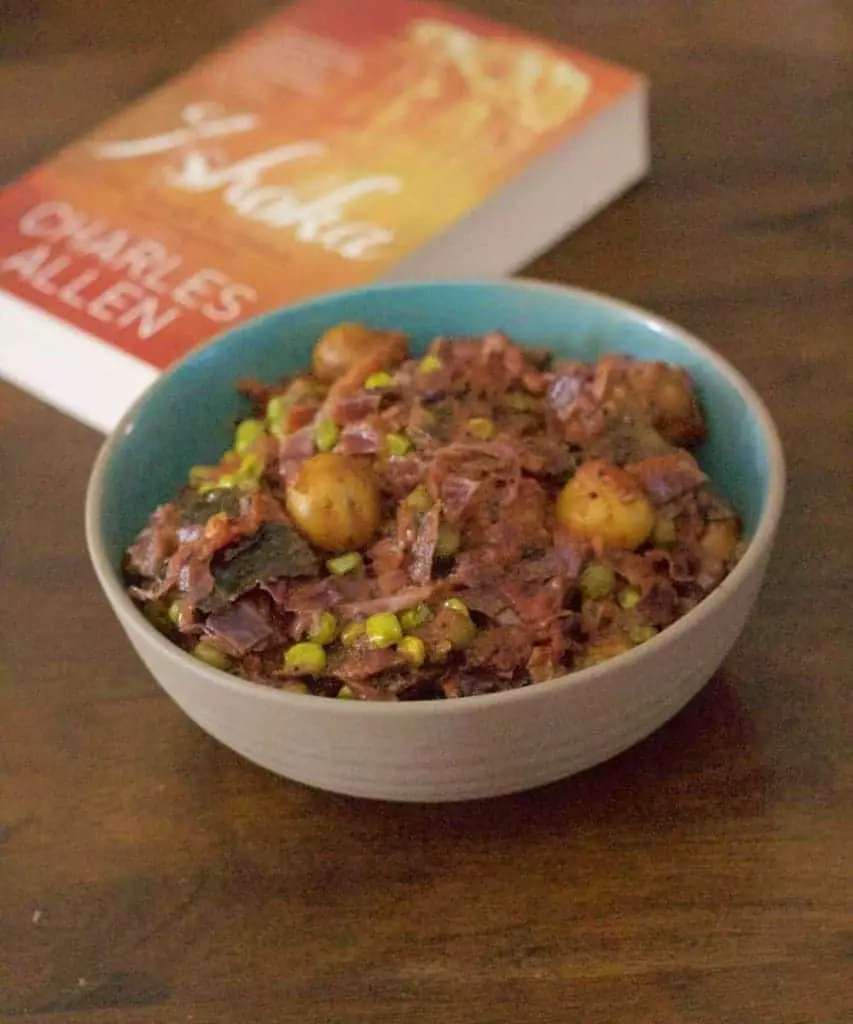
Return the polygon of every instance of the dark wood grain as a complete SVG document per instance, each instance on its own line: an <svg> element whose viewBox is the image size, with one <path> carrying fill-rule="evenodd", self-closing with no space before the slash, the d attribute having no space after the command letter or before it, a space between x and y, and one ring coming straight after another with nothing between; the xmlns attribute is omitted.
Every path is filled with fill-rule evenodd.
<svg viewBox="0 0 853 1024"><path fill-rule="evenodd" d="M239 1024L397 1022L440 1024L676 1024L849 1024L853 1019L853 682L851 497L853 342L853 9L843 0L636 0L471 0L471 6L640 68L652 78L655 164L651 179L539 260L528 273L611 292L655 309L697 331L749 375L777 417L790 461L790 496L775 561L750 625L720 674L672 723L634 750L580 777L521 797L447 808L376 805L315 793L249 766L200 732L162 695L124 641L89 571L82 530L83 489L99 437L6 384L0 391L0 1021L60 1024ZM0 176L10 179L270 8L264 1L146 0L131 4L6 0L0 33Z"/></svg>

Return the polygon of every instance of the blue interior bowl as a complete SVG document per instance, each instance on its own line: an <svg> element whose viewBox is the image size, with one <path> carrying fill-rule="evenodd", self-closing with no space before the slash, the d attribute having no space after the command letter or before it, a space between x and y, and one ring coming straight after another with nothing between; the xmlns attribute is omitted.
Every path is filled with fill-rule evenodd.
<svg viewBox="0 0 853 1024"><path fill-rule="evenodd" d="M417 353L437 335L473 335L501 329L521 344L545 346L566 357L590 359L612 352L684 365L696 384L709 424L709 439L697 456L715 486L742 513L748 534L754 534L772 501L778 510L783 475L781 449L770 418L748 384L725 361L677 327L626 304L581 290L520 281L486 283L438 283L380 286L333 294L262 316L199 348L158 379L129 412L108 442L109 450L100 489L100 526L104 552L117 574L123 554L156 505L170 499L184 481L192 464L215 462L230 442L235 416L246 409L234 390L237 378L252 375L267 381L307 367L314 342L327 327L345 320L407 331Z"/></svg>

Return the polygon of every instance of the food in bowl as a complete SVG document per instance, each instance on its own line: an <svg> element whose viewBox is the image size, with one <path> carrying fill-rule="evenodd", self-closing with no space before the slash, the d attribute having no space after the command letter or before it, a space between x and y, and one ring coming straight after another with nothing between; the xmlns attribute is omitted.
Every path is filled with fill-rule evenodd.
<svg viewBox="0 0 853 1024"><path fill-rule="evenodd" d="M232 445L215 465L195 466L175 499L157 508L126 554L125 579L132 599L164 634L203 662L252 681L320 696L369 700L425 700L466 697L529 686L605 661L649 641L692 609L722 582L740 558L744 533L737 512L716 494L691 452L707 435L705 417L687 371L669 364L610 354L591 362L568 361L495 332L475 337L435 339L422 357L411 357L404 333L344 322L326 331L315 344L311 368L272 384L237 382L252 408L235 426Z"/></svg>
<svg viewBox="0 0 853 1024"><path fill-rule="evenodd" d="M577 773L625 751L674 717L706 684L741 635L763 583L784 504L785 464L778 434L763 403L737 370L691 334L645 311L575 288L517 280L486 283L467 282L372 285L292 304L236 327L163 372L111 433L92 470L86 500L86 535L94 570L121 629L162 690L199 728L243 757L286 778L334 792L392 801L459 801L527 790ZM433 338L480 338L499 327L513 339L550 348L556 360L598 361L605 352L686 369L699 398L708 437L694 453L715 486L740 514L748 541L730 574L692 610L628 652L552 680L465 699L335 700L290 693L284 680L264 685L192 657L151 625L128 594L123 568L126 552L154 509L177 498L192 465L218 463L235 425L249 413L234 384L241 375L268 382L311 366L314 344L329 326L354 321L408 334L410 352L425 355ZM311 677L286 677L310 689Z"/></svg>

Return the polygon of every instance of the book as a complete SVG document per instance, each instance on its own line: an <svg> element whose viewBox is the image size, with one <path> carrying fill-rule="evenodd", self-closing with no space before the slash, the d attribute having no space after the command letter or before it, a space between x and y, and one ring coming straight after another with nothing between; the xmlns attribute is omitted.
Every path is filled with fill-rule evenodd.
<svg viewBox="0 0 853 1024"><path fill-rule="evenodd" d="M646 79L606 61L453 7L420 0L298 0L130 106L5 189L0 198L0 375L97 429L107 432L151 381L189 349L264 311L325 292L378 281L488 278L511 274L645 176L650 162Z"/></svg>

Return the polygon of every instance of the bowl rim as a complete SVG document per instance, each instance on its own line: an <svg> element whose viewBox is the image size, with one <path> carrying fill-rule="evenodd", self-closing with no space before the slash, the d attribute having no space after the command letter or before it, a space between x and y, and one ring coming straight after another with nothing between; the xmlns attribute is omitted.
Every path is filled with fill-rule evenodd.
<svg viewBox="0 0 853 1024"><path fill-rule="evenodd" d="M629 669L657 657L706 620L752 575L772 546L785 503L786 465L780 435L764 402L742 373L698 337L666 318L621 299L578 286L518 277L445 281L379 282L362 287L339 290L264 312L198 344L158 376L129 407L103 442L90 472L85 499L85 533L90 558L101 587L125 629L138 628L178 670L192 668L199 677L242 696L266 700L319 713L354 715L436 716L467 714L522 702L549 700L574 689L592 686L615 670ZM745 400L761 429L763 446L769 456L770 476L767 498L754 533L740 561L720 585L699 604L651 640L604 663L574 671L537 684L466 699L421 701L339 701L291 692L241 678L203 664L163 636L136 607L114 573L99 527L105 472L122 438L132 430L140 410L180 367L239 330L246 330L286 312L295 313L334 305L343 298L364 293L384 293L423 289L450 290L479 287L535 292L548 291L610 309L641 322L654 332L671 335L715 368Z"/></svg>

